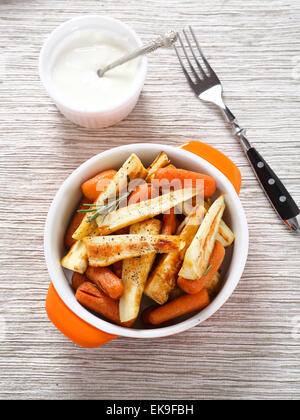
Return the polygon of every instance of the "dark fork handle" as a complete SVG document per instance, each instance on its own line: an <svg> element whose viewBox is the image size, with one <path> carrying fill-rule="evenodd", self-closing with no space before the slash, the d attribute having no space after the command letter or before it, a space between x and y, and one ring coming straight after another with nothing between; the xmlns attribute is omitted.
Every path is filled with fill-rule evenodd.
<svg viewBox="0 0 300 420"><path fill-rule="evenodd" d="M246 153L249 161L263 189L279 216L285 221L293 218L299 215L300 211L297 205L278 177L267 163L254 147L251 147Z"/></svg>
<svg viewBox="0 0 300 420"><path fill-rule="evenodd" d="M227 106L224 103L223 111L225 118L229 122L234 134L238 139L263 189L275 210L283 221L293 230L300 234L300 211L297 205L278 177L267 163L254 147L252 147L245 135L245 130L239 126L238 122Z"/></svg>

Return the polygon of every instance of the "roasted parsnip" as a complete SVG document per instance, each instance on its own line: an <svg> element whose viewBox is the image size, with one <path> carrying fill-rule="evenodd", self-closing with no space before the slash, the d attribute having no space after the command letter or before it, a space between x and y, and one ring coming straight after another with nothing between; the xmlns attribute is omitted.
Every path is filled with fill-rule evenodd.
<svg viewBox="0 0 300 420"><path fill-rule="evenodd" d="M83 239L87 249L89 265L96 267L102 267L110 265L120 260L139 256L155 252L156 253L166 253L182 249L184 242L179 236L173 235L136 235L131 234L127 235L116 235L92 237L87 237Z"/></svg>
<svg viewBox="0 0 300 420"><path fill-rule="evenodd" d="M204 209L202 205L199 205L192 213L191 215L186 218L186 222L179 236L185 243L184 248L180 251L176 251L162 256L156 267L154 269L150 276L145 289L145 294L159 304L164 304L168 300L170 292L176 285L176 278L186 251L193 239L204 217Z"/></svg>
<svg viewBox="0 0 300 420"><path fill-rule="evenodd" d="M124 287L124 292L119 302L120 314L121 322L126 322L136 318L139 312L140 304L144 289L148 276L154 262L156 256L155 252L138 257L130 258L123 261L122 272L122 279ZM130 228L130 234L151 235L155 235L159 234L161 227L161 221L157 219L151 219L132 225Z"/></svg>
<svg viewBox="0 0 300 420"><path fill-rule="evenodd" d="M160 152L159 154L147 170L148 170L148 174L146 178L146 182L150 182L154 175L157 170L164 167L168 164L170 163L170 161L166 153L164 152Z"/></svg>
<svg viewBox="0 0 300 420"><path fill-rule="evenodd" d="M100 193L95 203L95 204L99 206L104 204L109 198L118 196L119 191L123 190L127 185L129 181L136 178L140 178L144 179L147 175L147 171L138 157L134 154L132 154L121 167L102 193ZM87 213L84 217L81 223L73 235L73 239L79 240L86 236L90 235L90 234L93 229L93 223L89 220L91 216L91 213Z"/></svg>
<svg viewBox="0 0 300 420"><path fill-rule="evenodd" d="M150 218L167 211L171 208L189 199L197 194L197 190L190 188L170 192L149 200L123 207L108 214L104 219L99 217L97 221L100 235L107 235L119 229Z"/></svg>
<svg viewBox="0 0 300 420"><path fill-rule="evenodd" d="M225 247L229 247L233 242L235 238L235 235L224 221L223 218L220 223L219 230L216 239ZM183 208L183 212L187 217L191 212L194 207L190 201L192 201L190 200L186 202L185 201ZM205 213L206 215L206 213L209 208L211 204L205 201L204 203ZM183 227L186 222L186 218L181 224L181 228Z"/></svg>
<svg viewBox="0 0 300 420"><path fill-rule="evenodd" d="M233 242L235 238L235 236L231 230L223 220L222 221L221 219L219 229L216 238L224 247L226 247L230 246Z"/></svg>
<svg viewBox="0 0 300 420"><path fill-rule="evenodd" d="M179 275L187 279L195 280L201 278L207 268L208 262L213 249L217 234L219 229L220 223L225 207L224 195L221 195L212 205L207 212L191 244L187 250L185 256Z"/></svg>
<svg viewBox="0 0 300 420"><path fill-rule="evenodd" d="M86 271L88 264L88 257L86 247L83 241L76 241L67 254L61 261L61 265L66 268L82 274Z"/></svg>

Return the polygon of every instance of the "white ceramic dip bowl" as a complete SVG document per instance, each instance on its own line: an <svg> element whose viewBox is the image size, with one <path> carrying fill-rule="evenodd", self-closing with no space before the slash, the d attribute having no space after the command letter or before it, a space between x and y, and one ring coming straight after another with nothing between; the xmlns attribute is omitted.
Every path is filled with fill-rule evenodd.
<svg viewBox="0 0 300 420"><path fill-rule="evenodd" d="M140 47L142 43L139 37L129 26L118 20L106 16L89 15L72 19L60 25L51 33L45 42L41 50L39 60L39 72L41 80L47 92L63 115L69 120L78 125L88 128L102 128L114 125L127 117L136 104L144 84L147 70L147 58L144 56L137 59L137 65L133 81L124 92L123 96L117 98L115 102L107 104L103 103L98 107L92 106L79 106L74 100L74 103L57 89L53 80L52 74L57 58L58 52L65 40L78 33L88 30L102 30L113 35L126 42L133 49Z"/></svg>

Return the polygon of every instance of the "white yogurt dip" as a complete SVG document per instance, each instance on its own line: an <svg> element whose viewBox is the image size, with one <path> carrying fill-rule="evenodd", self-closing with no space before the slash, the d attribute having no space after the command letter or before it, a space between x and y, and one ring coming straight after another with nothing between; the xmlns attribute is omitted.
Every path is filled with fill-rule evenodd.
<svg viewBox="0 0 300 420"><path fill-rule="evenodd" d="M51 74L51 80L58 96L62 98L64 102L84 111L89 111L105 109L117 105L132 89L137 70L139 59L135 59L128 62L107 72L101 79L97 74L97 70L112 62L135 49L130 44L128 39L108 30L94 28L92 29L84 29L76 31L70 35L58 46L53 62Z"/></svg>

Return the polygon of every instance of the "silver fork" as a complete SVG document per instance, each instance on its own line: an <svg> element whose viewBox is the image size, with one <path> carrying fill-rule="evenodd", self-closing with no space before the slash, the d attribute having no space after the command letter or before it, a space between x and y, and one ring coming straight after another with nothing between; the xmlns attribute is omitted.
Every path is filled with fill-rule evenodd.
<svg viewBox="0 0 300 420"><path fill-rule="evenodd" d="M189 25L189 33L183 29L183 34L187 45L185 46L179 32L178 34L179 46L178 46L174 45L175 50L185 76L190 86L198 98L203 101L213 103L221 109L226 120L230 125L235 136L240 142L253 170L265 193L281 219L293 230L300 233L300 210L278 177L254 147L253 148L245 135L245 130L239 126L236 118L225 104L223 98L223 90L221 82L205 57L194 34L193 30ZM183 60L187 62L189 69L188 71ZM180 45L183 55L179 51ZM202 66L201 62L205 63Z"/></svg>

